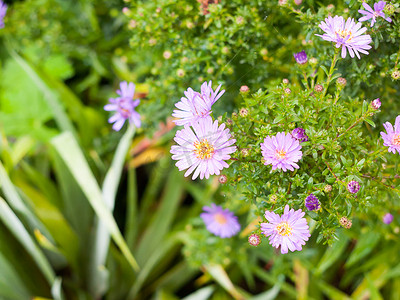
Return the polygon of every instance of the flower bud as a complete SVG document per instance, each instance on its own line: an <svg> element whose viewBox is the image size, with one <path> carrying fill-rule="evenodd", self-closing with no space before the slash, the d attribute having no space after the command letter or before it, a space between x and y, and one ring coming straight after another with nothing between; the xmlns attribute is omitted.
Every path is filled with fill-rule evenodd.
<svg viewBox="0 0 400 300"><path fill-rule="evenodd" d="M339 77L336 81L336 82L338 86L338 87L343 88L346 86L347 82L347 80L345 78L341 77Z"/></svg>
<svg viewBox="0 0 400 300"><path fill-rule="evenodd" d="M285 83L285 85L289 84L289 80L286 78L285 77L282 81L284 85Z"/></svg>
<svg viewBox="0 0 400 300"><path fill-rule="evenodd" d="M332 186L328 184L329 185L325 185L324 190L325 193L328 193L332 191Z"/></svg>
<svg viewBox="0 0 400 300"><path fill-rule="evenodd" d="M314 87L314 90L318 93L322 92L324 89L322 85L318 84Z"/></svg>
<svg viewBox="0 0 400 300"><path fill-rule="evenodd" d="M249 244L253 246L257 246L261 243L261 239L260 239L259 235L255 234L251 234L248 239Z"/></svg>
<svg viewBox="0 0 400 300"><path fill-rule="evenodd" d="M379 98L376 99L371 102L371 106L376 110L380 108L381 104L381 102Z"/></svg>
<svg viewBox="0 0 400 300"><path fill-rule="evenodd" d="M320 203L317 197L311 193L308 197L306 197L305 201L305 205L307 209L311 211L316 210L318 210L320 207Z"/></svg>
<svg viewBox="0 0 400 300"><path fill-rule="evenodd" d="M350 181L347 186L347 189L350 193L354 194L358 192L360 188L360 184L356 181Z"/></svg>
<svg viewBox="0 0 400 300"><path fill-rule="evenodd" d="M163 57L168 60L169 59L170 59L172 55L171 51L167 51L169 50L165 51L164 50Z"/></svg>
<svg viewBox="0 0 400 300"><path fill-rule="evenodd" d="M395 10L395 7L391 4L386 4L383 10L384 14L388 17L389 17L394 14Z"/></svg>
<svg viewBox="0 0 400 300"><path fill-rule="evenodd" d="M298 64L302 65L307 63L307 61L308 61L306 52L303 49L303 51L296 53L293 54L295 59Z"/></svg>
<svg viewBox="0 0 400 300"><path fill-rule="evenodd" d="M247 148L243 148L242 150L241 148L241 153L243 157L247 157L249 154L249 149Z"/></svg>
<svg viewBox="0 0 400 300"><path fill-rule="evenodd" d="M232 115L232 119L237 119L238 116L236 112L233 112Z"/></svg>
<svg viewBox="0 0 400 300"><path fill-rule="evenodd" d="M341 226L347 229L351 228L352 226L352 221L350 220L346 217L342 217L339 222Z"/></svg>
<svg viewBox="0 0 400 300"><path fill-rule="evenodd" d="M315 66L318 64L318 60L315 58L313 57L309 59L309 61L310 65Z"/></svg>
<svg viewBox="0 0 400 300"><path fill-rule="evenodd" d="M218 179L219 183L221 184L225 184L227 181L227 176L225 175L221 175Z"/></svg>
<svg viewBox="0 0 400 300"><path fill-rule="evenodd" d="M241 108L239 112L240 116L242 117L246 117L248 114L248 110L245 108Z"/></svg>
<svg viewBox="0 0 400 300"><path fill-rule="evenodd" d="M277 199L278 201L278 196L275 194L273 194L269 196L269 199L271 203L276 203Z"/></svg>
<svg viewBox="0 0 400 300"><path fill-rule="evenodd" d="M391 75L392 79L397 80L400 78L400 71L398 70L394 70Z"/></svg>
<svg viewBox="0 0 400 300"><path fill-rule="evenodd" d="M185 71L182 69L178 69L177 72L177 76L179 77L183 77L185 75Z"/></svg>
<svg viewBox="0 0 400 300"><path fill-rule="evenodd" d="M240 87L240 91L241 93L245 93L249 91L249 87L245 85L244 85Z"/></svg>

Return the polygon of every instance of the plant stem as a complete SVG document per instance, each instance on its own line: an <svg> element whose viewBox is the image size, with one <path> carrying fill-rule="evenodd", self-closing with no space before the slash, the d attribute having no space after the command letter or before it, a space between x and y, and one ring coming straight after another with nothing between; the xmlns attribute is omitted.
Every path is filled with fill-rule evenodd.
<svg viewBox="0 0 400 300"><path fill-rule="evenodd" d="M326 87L323 96L325 96L329 87L330 82L335 68L334 68L338 59L338 57L339 51L335 51L335 54L332 60L331 66L329 72L326 83Z"/></svg>
<svg viewBox="0 0 400 300"><path fill-rule="evenodd" d="M362 121L368 116L369 116L370 112L368 109L367 112L366 112L359 118L349 127L341 134L334 139L333 142L340 138L341 137L345 134L350 130L353 128Z"/></svg>

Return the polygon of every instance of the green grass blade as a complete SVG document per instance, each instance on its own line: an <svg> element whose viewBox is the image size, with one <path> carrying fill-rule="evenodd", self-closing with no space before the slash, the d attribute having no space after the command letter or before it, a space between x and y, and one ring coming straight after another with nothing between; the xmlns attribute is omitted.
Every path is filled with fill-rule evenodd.
<svg viewBox="0 0 400 300"><path fill-rule="evenodd" d="M5 200L0 197L0 218L7 227L13 234L16 238L24 247L27 251L32 257L36 263L45 276L50 285L52 285L55 279L55 275L51 266L47 260L43 253L40 249L35 243L32 237L27 231L22 223L7 204Z"/></svg>
<svg viewBox="0 0 400 300"><path fill-rule="evenodd" d="M3 165L0 160L0 184L3 191L9 204L12 208L15 211L22 216L28 223L32 230L39 229L48 239L53 241L53 239L50 235L48 231L44 226L32 212L25 202L21 198L18 193L15 187L11 181Z"/></svg>
<svg viewBox="0 0 400 300"><path fill-rule="evenodd" d="M133 137L135 133L135 126L130 125L118 144L112 163L105 177L102 188L102 192L104 203L110 212L114 210L115 200L125 160ZM105 263L109 247L110 236L105 223L101 222L96 223L93 252L91 254L91 270L97 270L106 264ZM105 284L104 280L108 280L104 273L94 271L90 277L90 288L95 298L99 298L105 290Z"/></svg>
<svg viewBox="0 0 400 300"><path fill-rule="evenodd" d="M78 184L81 188L90 204L100 220L105 224L113 239L118 246L125 257L134 270L138 271L139 267L135 259L131 253L110 211L106 206L104 202L102 193L77 142L71 133L65 132L52 139L51 143L66 165Z"/></svg>

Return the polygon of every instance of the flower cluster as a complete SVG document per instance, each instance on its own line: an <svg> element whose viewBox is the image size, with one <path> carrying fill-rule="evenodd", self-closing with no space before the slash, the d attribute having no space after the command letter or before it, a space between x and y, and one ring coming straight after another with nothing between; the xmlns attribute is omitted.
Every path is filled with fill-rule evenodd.
<svg viewBox="0 0 400 300"><path fill-rule="evenodd" d="M192 179L195 180L200 174L200 179L204 178L208 179L210 175L219 175L221 170L230 166L224 161L231 159L230 155L236 151L236 146L232 145L237 141L231 138L230 130L225 128L225 124L219 125L217 120L213 121L210 115L212 106L223 94L224 90L218 93L220 86L213 92L211 80L208 84L204 82L201 87L201 93L196 92L189 88L185 93L186 98L184 97L175 105L179 110L174 111L173 116L180 118L174 122L179 125L184 125L184 129L177 131L176 135L174 139L178 145L172 145L170 152L173 154L172 159L177 160L176 165L180 171L188 169L184 176L188 176L193 173Z"/></svg>

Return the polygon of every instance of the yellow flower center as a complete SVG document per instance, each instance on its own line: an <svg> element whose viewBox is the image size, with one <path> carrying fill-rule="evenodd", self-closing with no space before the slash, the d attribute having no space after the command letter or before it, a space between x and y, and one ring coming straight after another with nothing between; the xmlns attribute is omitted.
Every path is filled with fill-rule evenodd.
<svg viewBox="0 0 400 300"><path fill-rule="evenodd" d="M282 159L286 157L286 152L282 150L277 150L275 154L276 158L278 159Z"/></svg>
<svg viewBox="0 0 400 300"><path fill-rule="evenodd" d="M292 229L287 222L282 222L278 224L275 229L276 229L278 233L282 236L287 236L292 234Z"/></svg>
<svg viewBox="0 0 400 300"><path fill-rule="evenodd" d="M223 214L219 213L218 213L214 215L214 218L216 222L222 225L227 223L227 219L226 218Z"/></svg>
<svg viewBox="0 0 400 300"><path fill-rule="evenodd" d="M341 38L345 39L349 36L350 37L346 40L349 41L352 39L352 33L351 31L343 30L338 30L334 32L339 35Z"/></svg>
<svg viewBox="0 0 400 300"><path fill-rule="evenodd" d="M200 141L195 141L194 144L195 149L193 150L197 158L204 160L205 159L209 159L213 157L215 151L213 146L209 143L207 139L203 139Z"/></svg>
<svg viewBox="0 0 400 300"><path fill-rule="evenodd" d="M400 134L396 134L393 138L393 144L397 146L400 146Z"/></svg>

